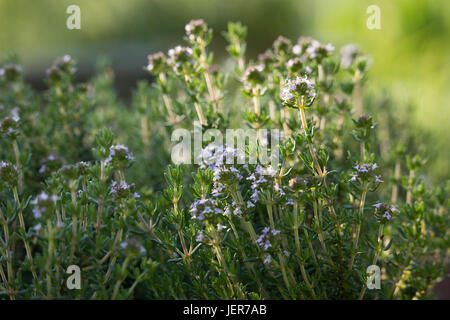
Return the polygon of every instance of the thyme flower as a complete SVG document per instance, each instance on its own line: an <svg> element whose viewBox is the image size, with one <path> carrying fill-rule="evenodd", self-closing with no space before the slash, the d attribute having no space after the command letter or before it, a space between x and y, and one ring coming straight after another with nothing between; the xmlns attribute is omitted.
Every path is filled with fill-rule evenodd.
<svg viewBox="0 0 450 320"><path fill-rule="evenodd" d="M386 203L379 202L375 204L374 203L375 211L375 217L377 221L381 223L385 223L394 219L394 216L399 213L399 211L396 205L390 205Z"/></svg>
<svg viewBox="0 0 450 320"><path fill-rule="evenodd" d="M298 76L294 79L288 79L282 88L281 87L280 96L284 105L295 108L297 107L297 103L301 103L302 106L307 106L311 105L314 100L316 96L315 88L313 82L306 77L308 76Z"/></svg>
<svg viewBox="0 0 450 320"><path fill-rule="evenodd" d="M119 170L121 170L130 166L131 164L135 159L131 152L130 152L126 146L119 144L111 146L109 154L105 161L105 164L110 164L115 168Z"/></svg>
<svg viewBox="0 0 450 320"><path fill-rule="evenodd" d="M48 218L52 215L55 209L56 202L59 200L59 197L55 195L50 195L43 191L37 196L37 197L30 201L30 203L34 206L33 210L33 214L34 218L39 219L43 217Z"/></svg>
<svg viewBox="0 0 450 320"><path fill-rule="evenodd" d="M176 47L168 51L168 63L173 69L176 74L188 74L194 71L195 62L193 58L193 50L189 47L176 46Z"/></svg>
<svg viewBox="0 0 450 320"><path fill-rule="evenodd" d="M157 52L157 53L150 55L148 55L148 64L146 68L152 75L157 75L161 73L163 73L167 71L167 60L165 55L161 52Z"/></svg>
<svg viewBox="0 0 450 320"><path fill-rule="evenodd" d="M210 32L210 31L207 25L204 21L203 19L198 19L196 20L191 20L185 27L186 34L189 40L192 44L200 44L209 42Z"/></svg>

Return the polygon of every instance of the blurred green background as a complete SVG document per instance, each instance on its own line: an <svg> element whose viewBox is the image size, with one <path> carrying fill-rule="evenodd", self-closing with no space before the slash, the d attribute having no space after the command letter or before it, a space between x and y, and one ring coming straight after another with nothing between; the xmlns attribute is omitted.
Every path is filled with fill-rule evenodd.
<svg viewBox="0 0 450 320"><path fill-rule="evenodd" d="M249 27L249 56L254 57L270 45L280 33L295 40L300 35L312 36L323 42L332 42L339 48L342 44L355 43L374 59L369 81L369 90L392 97L394 108L408 110L414 121L411 129L418 135L426 136L434 142L427 144L425 149L434 178L440 181L449 177L450 142L449 108L450 88L450 1L446 0L339 0L320 1L316 0L128 0L41 0L37 1L21 0L0 0L0 62L16 55L24 66L27 78L38 88L44 88L41 81L47 68L56 57L69 53L78 60L80 80L93 74L96 59L103 54L110 58L116 74L116 81L121 94L126 99L133 88L137 79L148 77L143 70L148 53L167 49L181 42L184 32L184 25L192 18L204 18L215 30L215 38L212 45L215 52L224 52L225 43L220 34L226 27L227 21L240 21ZM66 7L76 3L81 9L81 30L67 30L66 25ZM369 30L365 24L369 16L366 12L368 5L378 5L381 10L381 30Z"/></svg>

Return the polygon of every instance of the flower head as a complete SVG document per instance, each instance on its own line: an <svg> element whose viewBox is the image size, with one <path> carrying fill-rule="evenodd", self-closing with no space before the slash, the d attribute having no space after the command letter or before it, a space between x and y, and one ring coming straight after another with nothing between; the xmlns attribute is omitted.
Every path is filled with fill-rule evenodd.
<svg viewBox="0 0 450 320"><path fill-rule="evenodd" d="M5 139L12 139L12 140L16 139L19 134L18 127L19 118L18 115L14 115L10 117L9 116L4 118L0 120L0 137L4 138Z"/></svg>
<svg viewBox="0 0 450 320"><path fill-rule="evenodd" d="M257 243L264 251L268 251L272 248L276 248L277 246L276 239L280 232L279 230L268 228L270 227L265 227L262 231L262 232L256 241Z"/></svg>
<svg viewBox="0 0 450 320"><path fill-rule="evenodd" d="M63 159L58 156L50 155L44 159L40 168L39 171L40 174L51 174L57 172L58 170L61 166Z"/></svg>
<svg viewBox="0 0 450 320"><path fill-rule="evenodd" d="M312 38L308 37L300 37L297 42L297 43L293 48L292 50L294 54L299 56L304 54L306 51L306 50L311 44L314 40Z"/></svg>
<svg viewBox="0 0 450 320"><path fill-rule="evenodd" d="M355 122L356 127L359 128L364 128L368 129L370 128L374 128L375 124L374 125L373 119L370 115L366 114L362 114Z"/></svg>
<svg viewBox="0 0 450 320"><path fill-rule="evenodd" d="M105 161L106 164L110 164L115 168L119 170L121 170L129 166L134 160L135 159L131 152L129 151L127 147L123 145L118 144L110 147L110 151L109 155Z"/></svg>
<svg viewBox="0 0 450 320"><path fill-rule="evenodd" d="M159 52L151 55L148 55L148 64L146 68L152 75L157 75L161 73L166 72L167 68L167 61L166 57L163 52Z"/></svg>
<svg viewBox="0 0 450 320"><path fill-rule="evenodd" d="M140 198L139 194L135 191L135 184L128 184L124 181L123 180L119 183L113 182L112 185L111 193L114 200L125 199Z"/></svg>
<svg viewBox="0 0 450 320"><path fill-rule="evenodd" d="M22 74L22 69L19 65L13 64L9 64L0 69L0 79L3 79L7 82L14 82L20 79L20 78Z"/></svg>
<svg viewBox="0 0 450 320"><path fill-rule="evenodd" d="M294 79L288 79L285 84L281 89L280 96L282 100L283 104L292 107L296 107L299 103L302 106L307 106L311 105L314 100L316 96L315 88L313 82L306 77L298 76Z"/></svg>
<svg viewBox="0 0 450 320"><path fill-rule="evenodd" d="M359 50L357 46L353 44L349 44L342 47L340 52L341 54L341 67L345 69L349 68L352 65L356 58L359 53Z"/></svg>
<svg viewBox="0 0 450 320"><path fill-rule="evenodd" d="M375 218L381 223L385 223L394 219L394 216L399 213L399 211L395 205L390 205L386 203L382 203L380 202L373 205L375 208Z"/></svg>
<svg viewBox="0 0 450 320"><path fill-rule="evenodd" d="M65 77L68 76L72 76L75 72L76 71L75 66L75 62L70 55L65 55L59 59L46 71L47 79L50 83L54 83L59 82Z"/></svg>
<svg viewBox="0 0 450 320"><path fill-rule="evenodd" d="M306 50L306 53L309 58L317 60L319 62L323 59L329 56L335 49L333 45L331 44L327 44L325 45L315 40L313 40Z"/></svg>
<svg viewBox="0 0 450 320"><path fill-rule="evenodd" d="M276 55L287 55L291 49L292 45L291 41L288 39L282 36L280 36L274 41L273 46L273 50Z"/></svg>
<svg viewBox="0 0 450 320"><path fill-rule="evenodd" d="M219 208L218 209L218 204L216 200L211 199L207 198L203 199L204 198L196 200L191 206L190 211L192 215L192 219L201 220L209 220L213 218L217 215L222 215L223 211Z"/></svg>
<svg viewBox="0 0 450 320"><path fill-rule="evenodd" d="M191 20L185 27L186 34L189 40L192 44L200 44L209 42L210 32L210 31L207 25L204 21L203 19L198 19L196 20Z"/></svg>
<svg viewBox="0 0 450 320"><path fill-rule="evenodd" d="M376 169L378 169L378 165L375 163L372 164L366 163L362 164L357 164L352 168L354 168L354 172L350 180L350 181L358 184L367 183L382 183L383 181L379 175L376 175Z"/></svg>
<svg viewBox="0 0 450 320"><path fill-rule="evenodd" d="M177 74L182 74L186 73L187 74L193 72L194 70L195 61L193 59L193 50L189 47L178 46L168 51L168 62L169 64Z"/></svg>
<svg viewBox="0 0 450 320"><path fill-rule="evenodd" d="M264 70L268 70L269 68L274 62L275 61L272 50L268 49L265 52L258 55L258 60L260 64L264 65Z"/></svg>
<svg viewBox="0 0 450 320"><path fill-rule="evenodd" d="M241 79L246 88L255 88L262 85L263 84L265 80L264 70L264 66L265 65L261 64L260 65L252 66L248 67L245 71L243 76L242 79Z"/></svg>
<svg viewBox="0 0 450 320"><path fill-rule="evenodd" d="M290 74L296 74L301 72L303 67L303 63L301 59L297 57L290 59L285 63L285 65L288 70Z"/></svg>
<svg viewBox="0 0 450 320"><path fill-rule="evenodd" d="M39 195L30 202L34 207L33 210L33 214L34 218L39 219L43 217L47 218L51 216L54 212L56 203L59 199L60 198L55 195L50 195L42 191Z"/></svg>

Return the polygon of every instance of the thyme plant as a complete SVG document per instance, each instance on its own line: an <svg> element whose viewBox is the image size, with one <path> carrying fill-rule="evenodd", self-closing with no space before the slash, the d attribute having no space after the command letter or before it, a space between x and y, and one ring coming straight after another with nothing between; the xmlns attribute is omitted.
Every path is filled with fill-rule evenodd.
<svg viewBox="0 0 450 320"><path fill-rule="evenodd" d="M70 56L64 56L48 69L45 80L48 87L45 92L36 92L24 81L21 67L14 63L5 64L0 70L0 276L0 299L423 299L434 297L433 285L447 274L449 246L448 180L436 186L427 182L427 165L408 129L408 123L382 108L375 97L363 94L371 61L354 45L344 46L340 52L332 45L301 36L296 43L281 36L274 41L273 46L253 60L246 57L246 29L241 23L230 23L224 35L228 43L229 62L218 67L209 48L213 32L201 18L186 24L186 45L149 55L146 69L153 77L151 82L139 81L130 106L124 106L113 89L114 73L105 62L99 63L98 74L86 83L75 83L76 63ZM176 130L224 133L229 128L255 130L257 138L243 149L202 138L199 153L190 155L183 165L172 163L171 156ZM370 287L373 276L367 271L370 266L379 266L381 287ZM253 152L260 155L265 147L274 161L247 161ZM73 288L70 266L79 267L80 283Z"/></svg>

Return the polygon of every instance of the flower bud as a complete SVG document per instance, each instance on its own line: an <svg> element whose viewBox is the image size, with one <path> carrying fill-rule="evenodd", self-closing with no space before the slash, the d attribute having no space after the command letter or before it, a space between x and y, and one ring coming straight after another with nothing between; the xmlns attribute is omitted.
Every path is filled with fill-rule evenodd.
<svg viewBox="0 0 450 320"><path fill-rule="evenodd" d="M254 88L263 84L265 80L265 76L263 72L264 70L264 65L255 65L257 66L252 66L247 68L243 75L242 79L241 79L245 86L249 88Z"/></svg>
<svg viewBox="0 0 450 320"><path fill-rule="evenodd" d="M381 223L385 223L394 219L394 215L398 213L399 213L399 211L395 205L389 205L386 203L382 203L380 202L373 205L375 208L375 217L377 221Z"/></svg>
<svg viewBox="0 0 450 320"><path fill-rule="evenodd" d="M151 55L148 55L148 61L149 61L148 65L146 69L153 75L157 75L161 73L163 73L167 71L167 62L166 57L163 52L159 52Z"/></svg>
<svg viewBox="0 0 450 320"><path fill-rule="evenodd" d="M185 73L188 74L194 71L194 67L195 63L193 59L193 50L188 47L184 47L178 46L168 51L168 58L169 56L168 62L169 64L177 74L181 74Z"/></svg>
<svg viewBox="0 0 450 320"><path fill-rule="evenodd" d="M287 55L291 49L292 45L290 40L282 36L280 36L274 41L273 45L273 49L275 54L278 55Z"/></svg>
<svg viewBox="0 0 450 320"><path fill-rule="evenodd" d="M6 117L0 120L0 136L5 139L12 139L12 140L16 139L19 134L18 127L18 121L19 121L18 117Z"/></svg>
<svg viewBox="0 0 450 320"><path fill-rule="evenodd" d="M209 37L210 31L207 25L202 18L197 20L191 20L185 27L186 34L189 40L192 44L196 44L207 43L209 42Z"/></svg>
<svg viewBox="0 0 450 320"><path fill-rule="evenodd" d="M22 70L20 66L15 64L9 64L0 69L0 78L2 78L7 82L15 82L20 79L20 78L22 74Z"/></svg>
<svg viewBox="0 0 450 320"><path fill-rule="evenodd" d="M129 167L134 160L135 159L131 152L130 152L126 146L122 145L113 145L110 149L109 155L105 161L106 164L111 164L115 169L120 170Z"/></svg>

